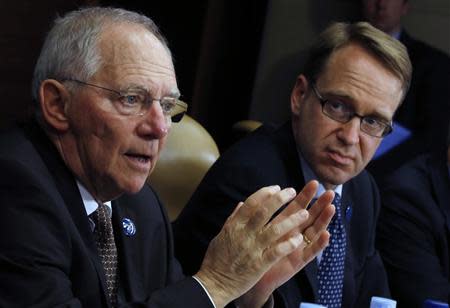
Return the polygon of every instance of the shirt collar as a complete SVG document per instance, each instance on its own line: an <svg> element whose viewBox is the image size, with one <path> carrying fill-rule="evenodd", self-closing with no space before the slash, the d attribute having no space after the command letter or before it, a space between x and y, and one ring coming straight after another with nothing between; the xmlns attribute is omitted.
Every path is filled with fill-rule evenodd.
<svg viewBox="0 0 450 308"><path fill-rule="evenodd" d="M88 217L90 215L95 211L96 211L98 207L98 203L88 190L77 180L76 182L82 198L82 200ZM108 202L102 202L107 206L110 217L112 216L112 210L111 201L106 201Z"/></svg>

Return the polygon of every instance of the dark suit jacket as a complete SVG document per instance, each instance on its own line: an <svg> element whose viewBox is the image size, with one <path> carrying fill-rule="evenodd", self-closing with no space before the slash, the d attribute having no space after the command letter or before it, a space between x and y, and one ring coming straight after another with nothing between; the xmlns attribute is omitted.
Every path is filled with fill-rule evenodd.
<svg viewBox="0 0 450 308"><path fill-rule="evenodd" d="M73 175L68 170L54 147L40 129L35 124L31 129L11 131L0 136L0 202L2 217L0 228L0 307L106 307L105 278L83 203ZM170 225L159 200L151 189L144 187L138 194L123 196L112 202L114 230L118 249L120 283L119 300L122 307L212 307L209 299L199 284L192 278L184 278L173 253ZM134 236L128 237L123 233L122 218L130 218L138 229Z"/></svg>
<svg viewBox="0 0 450 308"><path fill-rule="evenodd" d="M382 196L383 203L379 222L377 244L384 259L393 297L398 300L398 307L422 307L424 299L437 299L450 302L450 181L445 157L438 157L426 155L419 157L395 172L385 183Z"/></svg>
<svg viewBox="0 0 450 308"><path fill-rule="evenodd" d="M403 30L399 39L407 48L413 67L411 85L404 101L395 114L394 120L411 131L413 136L373 162L369 164L368 169L376 179L381 181L385 175L389 174L405 162L414 158L426 152L433 152L440 153L446 150L446 144L450 113L450 59L448 55L420 41L414 39Z"/></svg>
<svg viewBox="0 0 450 308"><path fill-rule="evenodd" d="M191 273L197 270L209 242L219 231L225 220L238 203L263 186L278 184L283 188L293 187L299 190L305 185L292 131L291 124L287 123L282 128L275 130L263 126L249 137L242 140L220 157L207 174L190 201L174 224L177 257L182 260L183 268ZM348 238L342 307L368 307L371 295L389 296L384 268L374 246L375 229L379 208L379 194L373 180L366 172L362 173L344 185L343 192L343 208ZM318 285L317 276L317 261L312 261L308 267L278 289L279 300L287 307L298 308L300 301L312 302L317 298Z"/></svg>

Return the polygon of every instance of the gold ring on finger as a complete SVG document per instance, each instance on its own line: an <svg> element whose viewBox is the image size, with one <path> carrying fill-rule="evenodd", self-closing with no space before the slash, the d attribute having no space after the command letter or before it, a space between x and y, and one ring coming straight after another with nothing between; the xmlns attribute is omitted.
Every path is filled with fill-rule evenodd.
<svg viewBox="0 0 450 308"><path fill-rule="evenodd" d="M306 244L307 245L311 244L312 241L307 237L305 233L302 233L303 239Z"/></svg>

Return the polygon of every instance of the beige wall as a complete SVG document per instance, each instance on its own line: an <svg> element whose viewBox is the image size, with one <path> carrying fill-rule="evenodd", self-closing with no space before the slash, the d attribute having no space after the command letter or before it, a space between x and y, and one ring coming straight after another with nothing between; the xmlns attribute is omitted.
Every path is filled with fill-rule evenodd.
<svg viewBox="0 0 450 308"><path fill-rule="evenodd" d="M253 92L253 98L250 108L250 118L261 121L280 123L289 117L289 94L304 59L304 51L312 40L330 21L353 20L359 20L359 9L358 0L270 0L259 58L259 64ZM412 7L411 11L404 21L405 27L412 35L450 54L450 0L410 0Z"/></svg>

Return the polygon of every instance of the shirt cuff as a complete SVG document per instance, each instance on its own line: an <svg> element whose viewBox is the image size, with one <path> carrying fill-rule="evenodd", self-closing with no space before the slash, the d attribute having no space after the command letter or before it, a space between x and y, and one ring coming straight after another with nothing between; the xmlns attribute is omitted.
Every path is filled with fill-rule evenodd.
<svg viewBox="0 0 450 308"><path fill-rule="evenodd" d="M213 300L208 291L201 281L200 281L195 275L191 277L193 278L198 282L205 292L206 293L214 308L217 308Z"/></svg>
<svg viewBox="0 0 450 308"><path fill-rule="evenodd" d="M264 303L263 308L273 308L274 306L274 298L272 293L269 298L265 304Z"/></svg>

